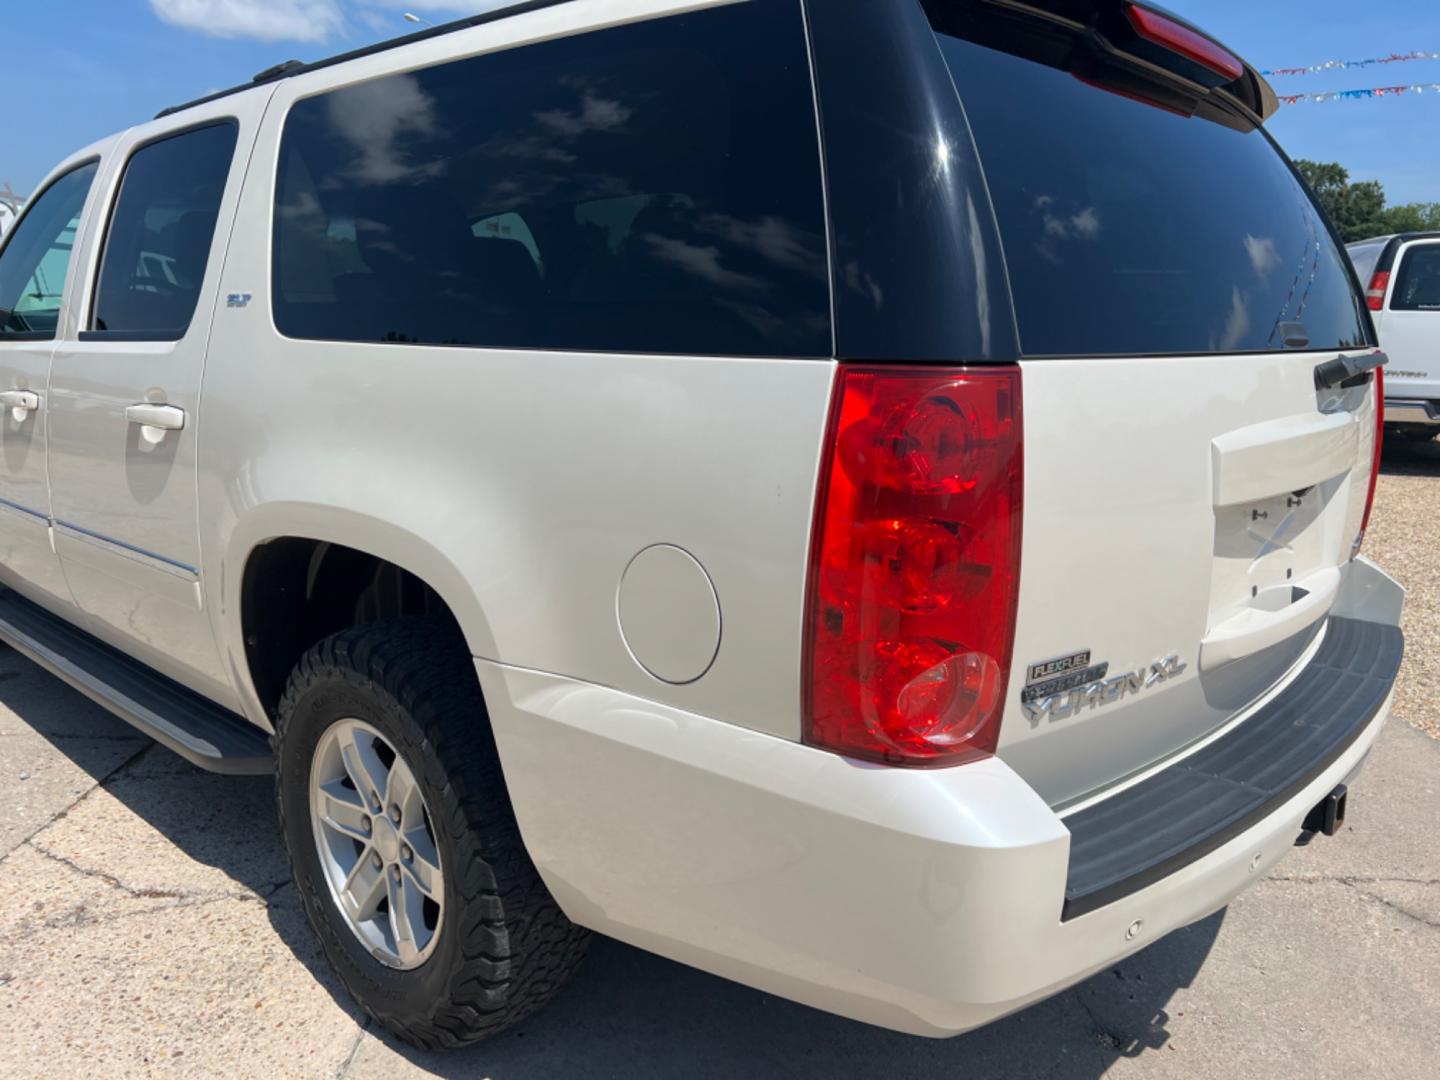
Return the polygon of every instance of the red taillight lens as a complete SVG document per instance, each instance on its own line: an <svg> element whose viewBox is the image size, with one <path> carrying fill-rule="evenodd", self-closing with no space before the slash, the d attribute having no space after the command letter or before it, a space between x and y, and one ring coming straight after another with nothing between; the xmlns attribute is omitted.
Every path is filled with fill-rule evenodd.
<svg viewBox="0 0 1440 1080"><path fill-rule="evenodd" d="M1366 294L1367 305L1371 311L1381 311L1388 291L1391 275L1390 271L1377 271L1373 276Z"/></svg>
<svg viewBox="0 0 1440 1080"><path fill-rule="evenodd" d="M869 368L842 365L837 378L817 507L810 571L804 704L806 741L847 755L903 765L950 765L994 752L1013 646L1019 563L1022 492L1021 382L1019 369Z"/></svg>
<svg viewBox="0 0 1440 1080"><path fill-rule="evenodd" d="M1232 81L1242 77L1245 66L1239 59L1217 44L1174 19L1138 5L1131 5L1127 12L1131 24L1142 38L1184 57Z"/></svg>
<svg viewBox="0 0 1440 1080"><path fill-rule="evenodd" d="M1380 468L1383 445L1384 423L1384 383L1383 368L1377 367L1374 373L1374 399L1376 412L1373 455L1364 511L1359 531L1354 540L1351 555L1352 559L1359 554L1367 529L1373 507Z"/></svg>

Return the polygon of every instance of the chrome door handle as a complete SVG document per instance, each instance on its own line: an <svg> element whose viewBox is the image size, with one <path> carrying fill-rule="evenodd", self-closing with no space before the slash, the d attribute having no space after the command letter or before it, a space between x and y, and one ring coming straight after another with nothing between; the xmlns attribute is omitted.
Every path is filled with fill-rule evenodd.
<svg viewBox="0 0 1440 1080"><path fill-rule="evenodd" d="M182 430L185 425L185 411L175 406L151 403L137 403L126 408L126 417L130 423L163 431Z"/></svg>
<svg viewBox="0 0 1440 1080"><path fill-rule="evenodd" d="M16 390L0 391L0 404L11 409L14 419L18 422L24 422L29 412L38 410L40 404L39 395L31 391L15 389Z"/></svg>

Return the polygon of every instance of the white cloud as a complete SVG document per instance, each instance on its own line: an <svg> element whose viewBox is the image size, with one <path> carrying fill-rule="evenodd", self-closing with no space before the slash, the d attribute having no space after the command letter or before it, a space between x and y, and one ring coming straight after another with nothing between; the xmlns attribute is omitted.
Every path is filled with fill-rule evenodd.
<svg viewBox="0 0 1440 1080"><path fill-rule="evenodd" d="M324 41L344 26L344 19L336 0L149 0L158 18L173 25L220 37L246 37L264 40Z"/></svg>
<svg viewBox="0 0 1440 1080"><path fill-rule="evenodd" d="M404 12L414 12L435 24L512 5L516 0L338 0L148 0L157 17L177 27L221 37L242 37L270 41L322 42L346 35L345 31L357 23L385 36L397 36L419 29L403 20Z"/></svg>
<svg viewBox="0 0 1440 1080"><path fill-rule="evenodd" d="M391 184L401 180L417 181L433 177L443 170L443 161L411 162L401 146L402 136L412 134L429 135L435 131L434 101L422 89L414 76L402 75L380 82L364 82L327 96L327 109L335 128L356 148L357 156L348 173L366 184Z"/></svg>
<svg viewBox="0 0 1440 1080"><path fill-rule="evenodd" d="M1265 277L1281 263L1281 257L1272 238L1259 238L1246 234L1243 242L1255 273L1261 277Z"/></svg>

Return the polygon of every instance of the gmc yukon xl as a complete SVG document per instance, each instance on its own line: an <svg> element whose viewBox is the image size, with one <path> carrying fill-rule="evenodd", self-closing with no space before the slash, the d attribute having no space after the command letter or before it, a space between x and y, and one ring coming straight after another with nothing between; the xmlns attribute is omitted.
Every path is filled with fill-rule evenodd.
<svg viewBox="0 0 1440 1080"><path fill-rule="evenodd" d="M1375 486L1383 361L1359 284L1324 215L1263 126L1277 100L1257 72L1189 23L1132 0L532 0L326 61L286 64L80 150L48 178L0 248L0 637L192 762L221 773L275 772L281 829L308 916L347 988L384 1026L421 1046L457 1045L513 1024L557 992L597 931L743 983L877 1025L933 1036L963 1032L1053 993L1220 907L1307 834L1336 831L1347 787L1384 723L1401 654L1401 588L1359 553Z"/></svg>

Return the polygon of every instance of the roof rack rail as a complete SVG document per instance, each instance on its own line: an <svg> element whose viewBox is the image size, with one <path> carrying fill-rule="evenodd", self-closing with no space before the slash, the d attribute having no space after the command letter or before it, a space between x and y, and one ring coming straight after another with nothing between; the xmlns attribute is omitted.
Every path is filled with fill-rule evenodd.
<svg viewBox="0 0 1440 1080"><path fill-rule="evenodd" d="M251 81L177 105L168 107L156 114L155 119L161 119L203 104L243 92L256 86L346 62L432 38L564 3L571 0L518 0L513 3L477 15L466 17L312 62L288 60L258 73Z"/></svg>

